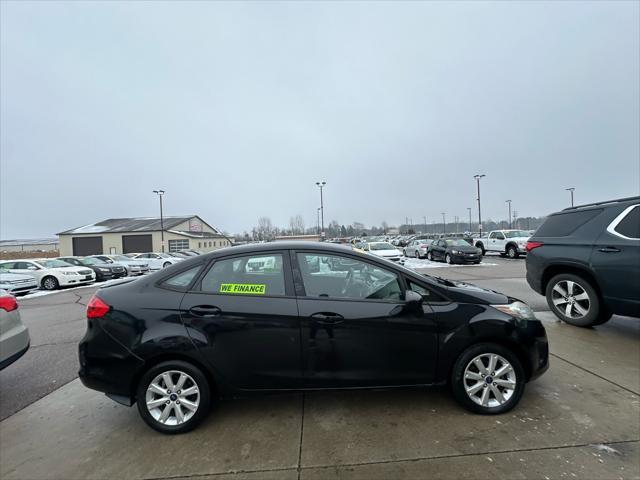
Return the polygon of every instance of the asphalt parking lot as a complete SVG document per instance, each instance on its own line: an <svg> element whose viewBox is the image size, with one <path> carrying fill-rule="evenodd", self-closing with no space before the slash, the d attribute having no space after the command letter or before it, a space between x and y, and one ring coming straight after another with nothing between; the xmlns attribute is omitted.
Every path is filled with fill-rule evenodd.
<svg viewBox="0 0 640 480"><path fill-rule="evenodd" d="M77 343L85 331L84 306L96 288L83 288L19 301L22 317L31 330L32 345L27 355L0 373L0 479L138 478L143 479L186 478L234 479L239 478L340 478L640 478L640 321L616 316L606 324L593 329L579 329L556 321L544 299L529 288L524 278L524 261L487 256L482 266L411 265L428 273L498 290L530 303L545 323L551 347L551 366L547 374L529 384L521 404L509 413L497 416L472 415L457 405L446 389L358 392L331 392L264 396L218 403L205 423L187 435L167 437L150 430L138 416L136 409L117 405L99 393L84 388L77 378Z"/></svg>

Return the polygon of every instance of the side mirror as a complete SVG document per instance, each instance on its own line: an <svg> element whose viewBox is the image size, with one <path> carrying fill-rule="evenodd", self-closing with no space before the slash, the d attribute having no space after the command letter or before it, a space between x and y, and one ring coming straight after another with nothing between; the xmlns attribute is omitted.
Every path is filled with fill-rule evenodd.
<svg viewBox="0 0 640 480"><path fill-rule="evenodd" d="M409 309L413 311L417 311L422 312L423 296L416 292L411 290L407 290L404 295L405 299L405 306Z"/></svg>

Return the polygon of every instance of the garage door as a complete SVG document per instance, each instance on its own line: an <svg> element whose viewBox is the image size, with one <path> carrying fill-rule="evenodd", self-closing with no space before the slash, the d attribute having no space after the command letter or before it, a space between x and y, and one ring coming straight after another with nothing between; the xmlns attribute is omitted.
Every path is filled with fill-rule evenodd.
<svg viewBox="0 0 640 480"><path fill-rule="evenodd" d="M152 235L123 235L122 238L123 249L123 253L130 253L149 252L153 252L152 239Z"/></svg>
<svg viewBox="0 0 640 480"><path fill-rule="evenodd" d="M103 238L99 236L93 237L72 237L72 243L73 255L80 256L92 255L97 254L103 254Z"/></svg>

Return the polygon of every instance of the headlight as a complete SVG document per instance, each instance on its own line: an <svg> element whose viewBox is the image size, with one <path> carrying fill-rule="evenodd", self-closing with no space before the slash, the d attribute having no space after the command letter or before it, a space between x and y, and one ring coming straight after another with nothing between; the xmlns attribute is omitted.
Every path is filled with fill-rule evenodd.
<svg viewBox="0 0 640 480"><path fill-rule="evenodd" d="M531 308L525 303L517 301L507 305L492 305L494 308L514 317L524 320L536 320L535 314Z"/></svg>
<svg viewBox="0 0 640 480"><path fill-rule="evenodd" d="M452 254L457 255L461 253L460 251L454 249L454 250L451 251Z"/></svg>
<svg viewBox="0 0 640 480"><path fill-rule="evenodd" d="M70 275L68 276L74 275L78 275L78 273L74 271L62 271L61 273L64 275Z"/></svg>

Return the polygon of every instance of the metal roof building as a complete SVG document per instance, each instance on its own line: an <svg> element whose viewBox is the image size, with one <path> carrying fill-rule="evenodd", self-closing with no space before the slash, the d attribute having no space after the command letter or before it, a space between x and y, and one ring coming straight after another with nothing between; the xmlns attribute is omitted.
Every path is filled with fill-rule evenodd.
<svg viewBox="0 0 640 480"><path fill-rule="evenodd" d="M188 216L171 216L163 217L162 223L160 217L121 218L109 219L75 228L58 233L60 241L60 252L61 256L68 255L115 254L143 252L178 251L190 249L206 252L211 251L231 245L230 240L218 230L204 221L197 214ZM161 240L164 236L164 246Z"/></svg>

